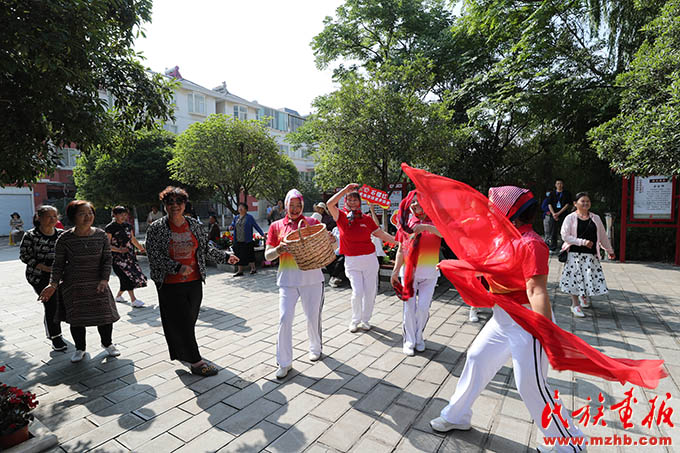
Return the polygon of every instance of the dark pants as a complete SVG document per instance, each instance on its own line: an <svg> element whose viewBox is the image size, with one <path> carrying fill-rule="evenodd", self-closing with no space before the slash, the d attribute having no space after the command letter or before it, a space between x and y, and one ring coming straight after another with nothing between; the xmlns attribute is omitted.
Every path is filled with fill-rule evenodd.
<svg viewBox="0 0 680 453"><path fill-rule="evenodd" d="M329 272L330 277L338 278L343 280L347 280L345 273L345 259L344 255L338 255L335 261L334 261L327 266L328 274Z"/></svg>
<svg viewBox="0 0 680 453"><path fill-rule="evenodd" d="M60 291L58 289L49 300L43 303L44 313L45 311L44 322L47 338L52 339L62 335L61 324L56 318L60 295ZM46 274L37 285L33 285L35 292L39 295L42 290L49 284L49 274Z"/></svg>
<svg viewBox="0 0 680 453"><path fill-rule="evenodd" d="M83 326L71 326L70 330L77 350L86 351L86 328ZM105 347L112 345L112 334L113 324L107 324L105 325L97 326L101 341L101 344Z"/></svg>
<svg viewBox="0 0 680 453"><path fill-rule="evenodd" d="M558 220L555 220L554 217L550 216L550 221L551 235L550 240L549 247L551 251L556 251L558 247L558 238L560 234L561 227L566 216L566 215L560 216Z"/></svg>
<svg viewBox="0 0 680 453"><path fill-rule="evenodd" d="M166 341L168 345L171 360L178 360L188 362L193 364L201 360L195 335L195 325L197 321L202 300L202 283L200 279L192 282L172 284L164 283L157 286L158 297L162 324Z"/></svg>

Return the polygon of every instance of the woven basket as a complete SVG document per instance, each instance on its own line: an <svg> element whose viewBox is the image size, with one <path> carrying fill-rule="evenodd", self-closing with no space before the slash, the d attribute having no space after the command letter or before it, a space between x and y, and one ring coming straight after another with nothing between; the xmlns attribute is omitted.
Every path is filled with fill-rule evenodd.
<svg viewBox="0 0 680 453"><path fill-rule="evenodd" d="M300 270L310 270L323 268L335 260L336 257L333 244L324 224L323 223L302 227L303 222L307 224L304 218L299 221L297 230L287 234L283 240L288 252L293 256Z"/></svg>

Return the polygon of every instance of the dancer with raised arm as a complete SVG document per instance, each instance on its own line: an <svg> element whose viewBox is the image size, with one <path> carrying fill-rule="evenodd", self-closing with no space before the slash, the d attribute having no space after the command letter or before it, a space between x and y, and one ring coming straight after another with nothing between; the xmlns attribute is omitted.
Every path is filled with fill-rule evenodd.
<svg viewBox="0 0 680 453"><path fill-rule="evenodd" d="M361 208L361 200L358 190L358 184L353 183L348 185L328 200L327 207L340 232L340 254L345 255L345 272L350 282L352 289L351 303L352 309L352 315L348 330L354 333L360 329L366 331L371 330L370 322L377 294L379 266L374 245L371 238L373 234L385 242L396 242L395 238L378 227L371 217L362 213ZM345 210L339 210L337 204L345 196Z"/></svg>

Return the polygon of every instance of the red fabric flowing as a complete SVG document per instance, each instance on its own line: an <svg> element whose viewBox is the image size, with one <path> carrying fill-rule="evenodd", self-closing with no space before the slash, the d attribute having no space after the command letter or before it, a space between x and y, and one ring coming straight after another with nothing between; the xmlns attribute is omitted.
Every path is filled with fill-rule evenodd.
<svg viewBox="0 0 680 453"><path fill-rule="evenodd" d="M403 270L404 268L403 285L399 283L392 285L397 295L402 301L407 301L415 295L414 283L415 279L415 271L419 250L420 236L412 237L413 230L408 223L411 215L410 205L416 193L415 191L411 191L399 204L398 229L395 238L401 245L401 249L404 259Z"/></svg>
<svg viewBox="0 0 680 453"><path fill-rule="evenodd" d="M508 219L483 195L466 184L436 175L402 164L402 168L418 189L419 203L443 236L449 246L459 259L442 261L439 268L454 285L465 303L478 307L490 307L497 305L503 309L524 329L539 340L545 350L552 367L557 370L570 370L603 378L611 381L626 382L652 389L657 387L659 380L667 376L662 360L636 360L610 357L597 350L578 337L565 331L548 319L522 305L528 303L524 278L519 271L525 251L521 246L521 235ZM479 279L481 275L503 287L517 289L504 294L490 293Z"/></svg>

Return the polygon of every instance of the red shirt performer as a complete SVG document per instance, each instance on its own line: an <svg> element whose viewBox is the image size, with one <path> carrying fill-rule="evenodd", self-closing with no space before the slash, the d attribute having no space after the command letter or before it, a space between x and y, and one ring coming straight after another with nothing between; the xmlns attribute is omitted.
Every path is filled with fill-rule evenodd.
<svg viewBox="0 0 680 453"><path fill-rule="evenodd" d="M351 183L328 200L327 209L337 224L340 234L340 254L345 256L345 273L349 280L352 288L351 304L352 308L352 316L349 326L349 331L353 333L360 329L366 331L371 330L370 322L377 292L379 267L374 244L371 239L373 235L387 242L395 242L395 238L378 227L371 217L363 214L361 210L361 200L358 190L359 184ZM339 210L337 204L345 195L345 210Z"/></svg>

